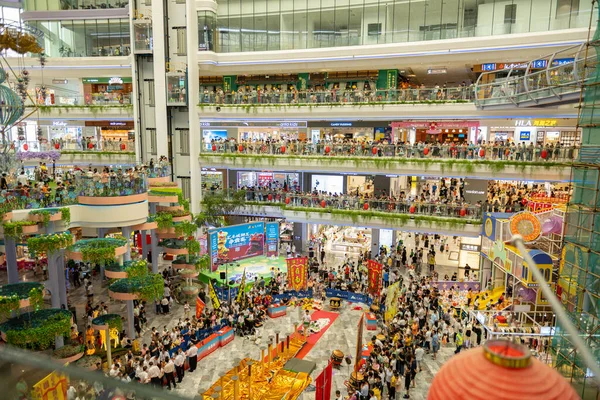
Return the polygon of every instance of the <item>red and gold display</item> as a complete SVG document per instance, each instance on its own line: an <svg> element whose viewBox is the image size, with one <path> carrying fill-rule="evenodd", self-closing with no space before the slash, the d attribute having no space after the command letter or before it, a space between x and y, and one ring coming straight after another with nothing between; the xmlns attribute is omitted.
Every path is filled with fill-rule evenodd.
<svg viewBox="0 0 600 400"><path fill-rule="evenodd" d="M368 260L367 264L368 268L368 290L371 295L375 296L379 296L381 291L381 285L383 269L383 265L373 260Z"/></svg>
<svg viewBox="0 0 600 400"><path fill-rule="evenodd" d="M290 258L286 259L287 265L288 275L288 279L289 285L292 290L304 290L307 288L308 268L308 257L299 257L297 258Z"/></svg>

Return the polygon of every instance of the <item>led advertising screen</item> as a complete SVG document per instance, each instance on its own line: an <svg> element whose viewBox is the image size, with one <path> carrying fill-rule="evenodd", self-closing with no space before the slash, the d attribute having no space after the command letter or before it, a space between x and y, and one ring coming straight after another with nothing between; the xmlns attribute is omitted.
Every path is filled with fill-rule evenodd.
<svg viewBox="0 0 600 400"><path fill-rule="evenodd" d="M264 255L264 238L265 226L264 222L257 222L212 229L208 231L210 246L210 255L213 273L219 264L230 262L255 256Z"/></svg>
<svg viewBox="0 0 600 400"><path fill-rule="evenodd" d="M266 234L265 255L268 257L274 256L278 256L279 238L279 232L280 230L278 222L266 222Z"/></svg>

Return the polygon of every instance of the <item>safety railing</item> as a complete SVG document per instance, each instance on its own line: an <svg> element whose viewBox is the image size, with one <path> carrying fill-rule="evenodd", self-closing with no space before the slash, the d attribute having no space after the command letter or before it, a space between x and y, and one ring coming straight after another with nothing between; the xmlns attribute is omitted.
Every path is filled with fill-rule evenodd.
<svg viewBox="0 0 600 400"><path fill-rule="evenodd" d="M105 152L109 151L114 152L135 152L135 143L132 141L102 140L97 140L86 138L82 138L78 140L56 139L42 142L38 141L18 141L16 147L21 151L45 152L50 151L71 151L94 152Z"/></svg>
<svg viewBox="0 0 600 400"><path fill-rule="evenodd" d="M517 63L504 66L509 74L498 74L497 70L489 71L481 74L475 86L475 103L477 107L483 108L491 106L529 106L578 99L582 83L589 78L595 70L597 62L595 54L586 54L585 45L581 44L526 63ZM499 67L495 63L494 68Z"/></svg>
<svg viewBox="0 0 600 400"><path fill-rule="evenodd" d="M75 190L78 196L95 197L113 197L126 196L146 193L148 189L147 175L142 171L135 171L130 173L120 170L115 175L106 172L98 173L91 176L85 175L75 176Z"/></svg>
<svg viewBox="0 0 600 400"><path fill-rule="evenodd" d="M32 106L35 102L38 106L57 107L79 107L83 108L87 106L127 106L132 104L132 98L131 93L110 93L95 93L84 95L64 95L46 94L44 97L39 94L35 97L26 99L25 104L27 106Z"/></svg>
<svg viewBox="0 0 600 400"><path fill-rule="evenodd" d="M547 161L562 162L572 162L578 155L579 148L575 146L527 145L503 144L499 143L478 145L465 143L461 145L432 143L401 144L349 143L322 142L318 143L302 142L270 142L258 141L238 142L233 141L213 141L202 146L202 153L217 154L241 154L295 156L366 157L430 158L447 159L498 160L508 160L528 162L543 162Z"/></svg>
<svg viewBox="0 0 600 400"><path fill-rule="evenodd" d="M249 205L273 205L319 209L328 208L344 210L369 211L378 211L388 213L425 215L444 217L452 217L476 220L481 218L482 212L481 207L462 202L454 202L444 203L440 201L434 202L425 202L403 199L380 198L346 195L329 195L319 194L315 195L291 193L280 190L255 189L237 191L233 190L217 191L208 191L206 192L223 194L225 199L232 200L236 199L235 192L243 192L244 204Z"/></svg>
<svg viewBox="0 0 600 400"><path fill-rule="evenodd" d="M473 88L468 86L447 88L442 87L430 88L382 89L372 90L351 88L347 89L310 90L275 90L271 89L261 90L251 89L247 90L243 88L235 91L225 93L221 90L213 91L205 90L200 92L200 104L265 104L312 104L329 103L348 104L381 103L395 103L472 102L474 98Z"/></svg>

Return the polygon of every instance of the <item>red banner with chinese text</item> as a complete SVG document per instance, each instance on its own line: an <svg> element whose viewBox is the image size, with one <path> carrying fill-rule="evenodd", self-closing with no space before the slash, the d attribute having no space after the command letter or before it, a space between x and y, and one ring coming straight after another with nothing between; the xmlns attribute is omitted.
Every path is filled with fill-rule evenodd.
<svg viewBox="0 0 600 400"><path fill-rule="evenodd" d="M288 278L288 284L291 289L296 291L300 290L304 290L307 288L308 268L308 257L299 257L297 258L290 258L286 259L287 264Z"/></svg>
<svg viewBox="0 0 600 400"><path fill-rule="evenodd" d="M331 396L332 367L332 363L330 361L327 366L322 372L315 380L316 391L316 395L315 400L330 400Z"/></svg>
<svg viewBox="0 0 600 400"><path fill-rule="evenodd" d="M379 296L381 291L381 284L383 269L383 265L373 260L367 260L368 270L368 290L371 295L375 296Z"/></svg>
<svg viewBox="0 0 600 400"><path fill-rule="evenodd" d="M203 311L205 307L205 303L203 302L199 296L197 296L196 299L196 317L199 321L200 319Z"/></svg>

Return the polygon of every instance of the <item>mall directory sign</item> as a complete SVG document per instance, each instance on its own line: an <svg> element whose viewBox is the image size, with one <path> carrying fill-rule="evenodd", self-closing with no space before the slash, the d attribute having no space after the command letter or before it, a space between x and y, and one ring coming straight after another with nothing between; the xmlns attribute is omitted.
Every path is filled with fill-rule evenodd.
<svg viewBox="0 0 600 400"><path fill-rule="evenodd" d="M217 270L218 265L264 254L264 248L265 222L258 222L211 229L208 231L209 239L211 266L213 272Z"/></svg>

